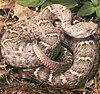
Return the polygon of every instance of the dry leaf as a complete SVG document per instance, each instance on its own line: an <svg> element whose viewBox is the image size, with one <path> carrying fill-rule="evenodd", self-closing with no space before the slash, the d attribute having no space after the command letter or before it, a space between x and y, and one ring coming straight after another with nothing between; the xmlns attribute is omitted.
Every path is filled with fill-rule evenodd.
<svg viewBox="0 0 100 94"><path fill-rule="evenodd" d="M94 79L91 79L87 84L86 82L86 87L91 87L94 83Z"/></svg>
<svg viewBox="0 0 100 94"><path fill-rule="evenodd" d="M23 20L27 18L29 18L33 16L36 16L38 13L35 11L30 10L28 7L25 7L20 5L16 3L14 9L13 8L14 14L13 16L16 16L20 19L18 20Z"/></svg>
<svg viewBox="0 0 100 94"><path fill-rule="evenodd" d="M98 89L94 89L91 93L92 94L100 94L100 91L99 93Z"/></svg>
<svg viewBox="0 0 100 94"><path fill-rule="evenodd" d="M0 15L0 32L1 34L1 30L6 26L5 20L6 18Z"/></svg>
<svg viewBox="0 0 100 94"><path fill-rule="evenodd" d="M96 34L100 35L100 28L98 28L98 31L97 29Z"/></svg>
<svg viewBox="0 0 100 94"><path fill-rule="evenodd" d="M1 77L8 72L4 71L0 71L0 77Z"/></svg>
<svg viewBox="0 0 100 94"><path fill-rule="evenodd" d="M23 91L16 91L18 90L14 91L10 94L27 94L27 92Z"/></svg>
<svg viewBox="0 0 100 94"><path fill-rule="evenodd" d="M0 0L0 9L11 8L15 5L15 0Z"/></svg>

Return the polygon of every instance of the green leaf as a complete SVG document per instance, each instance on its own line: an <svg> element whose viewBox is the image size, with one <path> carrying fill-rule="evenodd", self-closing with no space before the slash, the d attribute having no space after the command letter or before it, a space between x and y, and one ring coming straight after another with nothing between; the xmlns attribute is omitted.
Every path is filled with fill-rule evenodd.
<svg viewBox="0 0 100 94"><path fill-rule="evenodd" d="M38 7L43 4L46 0L17 0L17 3L24 6L31 7Z"/></svg>
<svg viewBox="0 0 100 94"><path fill-rule="evenodd" d="M45 8L47 6L52 4L53 3L48 1L44 3L41 7L41 8Z"/></svg>
<svg viewBox="0 0 100 94"><path fill-rule="evenodd" d="M98 6L99 4L99 0L91 0L94 6Z"/></svg>
<svg viewBox="0 0 100 94"><path fill-rule="evenodd" d="M96 14L99 19L100 17L100 5L96 7Z"/></svg>
<svg viewBox="0 0 100 94"><path fill-rule="evenodd" d="M61 4L64 5L68 7L68 8L72 8L78 6L77 2L74 0L66 0L66 2Z"/></svg>
<svg viewBox="0 0 100 94"><path fill-rule="evenodd" d="M72 8L78 5L76 0L49 0L54 4L61 4L67 6L68 8Z"/></svg>
<svg viewBox="0 0 100 94"><path fill-rule="evenodd" d="M74 0L77 1L81 1L79 0Z"/></svg>
<svg viewBox="0 0 100 94"><path fill-rule="evenodd" d="M40 0L40 3L39 1L38 6L40 6L47 1L45 0Z"/></svg>
<svg viewBox="0 0 100 94"><path fill-rule="evenodd" d="M78 14L80 16L86 16L90 15L94 13L96 9L96 6L95 8L91 2L88 2L84 3L84 5L79 9Z"/></svg>

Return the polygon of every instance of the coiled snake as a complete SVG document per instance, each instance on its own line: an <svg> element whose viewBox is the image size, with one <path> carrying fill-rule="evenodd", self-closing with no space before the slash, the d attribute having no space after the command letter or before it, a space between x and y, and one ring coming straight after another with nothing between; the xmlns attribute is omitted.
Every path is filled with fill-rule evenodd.
<svg viewBox="0 0 100 94"><path fill-rule="evenodd" d="M95 33L98 26L97 24L90 21L88 22L80 22L76 24L72 25L71 22L72 19L71 12L68 8L62 5L58 4L54 4L50 6L48 6L41 11L38 16L35 17L24 21L18 22L11 27L7 29L6 33L4 34L2 38L1 43L2 49L1 47L2 54L7 64L9 64L13 66L20 67L34 68L34 76L38 79L45 81L53 85L55 85L59 87L64 87L68 89L79 87L85 83L87 79L90 79L96 71L96 67L98 66L98 56L97 47L92 35ZM71 37L69 37L65 36L63 41L65 41L65 45L69 45L69 46L72 51L72 53L68 51L68 49L61 46L60 32L56 29L52 23L52 20L56 18L61 21L62 28L64 29L64 33ZM57 60L60 62L54 61L55 56L56 58L59 52L60 53L61 61ZM88 77L86 76L89 75Z"/></svg>

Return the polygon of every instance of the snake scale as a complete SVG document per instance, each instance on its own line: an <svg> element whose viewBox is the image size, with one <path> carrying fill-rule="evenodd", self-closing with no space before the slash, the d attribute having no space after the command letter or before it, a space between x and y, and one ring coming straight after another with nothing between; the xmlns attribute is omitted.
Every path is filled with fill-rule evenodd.
<svg viewBox="0 0 100 94"><path fill-rule="evenodd" d="M98 53L96 43L92 35L95 33L98 26L97 24L92 22L93 21L85 22L81 22L74 24L72 24L72 14L70 10L65 6L58 4L53 4L49 6L48 6L41 11L38 15L38 16L22 21L18 22L11 27L8 28L2 38L1 43L1 48L2 54L7 64L9 64L13 66L20 67L33 68L34 70L34 77L35 77L40 80L47 82L52 85L55 86L59 87L63 87L67 89L70 89L82 86L88 80L96 73L96 70L98 66ZM56 19L55 18L59 19L61 21L61 25L64 31L64 45L69 46L72 53L65 47L62 46L61 41L60 35L61 35L60 31L52 24L52 20ZM57 60L53 60L58 56L59 53L61 59Z"/></svg>

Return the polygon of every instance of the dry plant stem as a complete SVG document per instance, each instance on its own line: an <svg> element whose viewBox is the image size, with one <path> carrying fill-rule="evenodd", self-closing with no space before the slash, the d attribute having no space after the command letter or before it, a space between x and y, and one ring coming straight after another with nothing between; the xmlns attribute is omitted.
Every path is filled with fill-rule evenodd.
<svg viewBox="0 0 100 94"><path fill-rule="evenodd" d="M97 94L99 94L98 88L97 77L94 77L94 85L95 83L94 87L95 85L95 90Z"/></svg>

